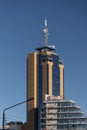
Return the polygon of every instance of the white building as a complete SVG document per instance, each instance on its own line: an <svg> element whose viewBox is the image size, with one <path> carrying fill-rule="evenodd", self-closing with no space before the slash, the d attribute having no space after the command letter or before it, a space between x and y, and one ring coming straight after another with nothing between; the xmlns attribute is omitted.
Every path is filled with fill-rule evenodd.
<svg viewBox="0 0 87 130"><path fill-rule="evenodd" d="M47 99L43 101L43 103L41 113L41 122L42 130L87 130L87 116L86 118L84 114L81 110L79 105L78 107L75 102L73 100L69 100L61 99L62 98L51 96L53 97L48 96L48 98L45 98Z"/></svg>

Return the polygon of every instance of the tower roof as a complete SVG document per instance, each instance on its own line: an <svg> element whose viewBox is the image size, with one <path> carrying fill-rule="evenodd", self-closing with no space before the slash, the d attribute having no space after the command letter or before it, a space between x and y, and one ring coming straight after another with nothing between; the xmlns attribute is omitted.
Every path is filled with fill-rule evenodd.
<svg viewBox="0 0 87 130"><path fill-rule="evenodd" d="M37 48L35 49L38 51L45 51L43 50L50 51L54 51L55 50L55 46L51 45L52 46L45 46Z"/></svg>

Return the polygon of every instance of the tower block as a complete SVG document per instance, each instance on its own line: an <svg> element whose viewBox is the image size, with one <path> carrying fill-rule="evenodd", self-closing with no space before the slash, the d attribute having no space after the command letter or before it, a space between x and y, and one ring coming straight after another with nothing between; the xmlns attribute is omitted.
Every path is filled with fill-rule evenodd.
<svg viewBox="0 0 87 130"><path fill-rule="evenodd" d="M32 53L29 54L27 58L27 99L31 97L32 97L35 99L31 102L27 102L27 122L29 125L29 130L40 130L41 128L40 124L41 120L41 114L40 114L43 101L44 99L45 101L45 95L47 94L51 96L60 96L63 100L64 96L64 66L62 60L61 61L57 53L55 53L55 46L53 45L49 46L47 45L48 39L48 35L47 22L45 19L45 27L43 31L44 35L44 46L42 47L36 48L36 51Z"/></svg>

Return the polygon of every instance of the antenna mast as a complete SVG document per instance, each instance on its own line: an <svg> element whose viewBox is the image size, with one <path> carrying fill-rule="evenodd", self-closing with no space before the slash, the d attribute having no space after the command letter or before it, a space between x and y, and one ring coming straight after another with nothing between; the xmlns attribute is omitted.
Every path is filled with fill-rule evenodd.
<svg viewBox="0 0 87 130"><path fill-rule="evenodd" d="M45 18L45 27L43 31L44 35L44 46L46 47L47 46L48 34L47 24L47 20Z"/></svg>

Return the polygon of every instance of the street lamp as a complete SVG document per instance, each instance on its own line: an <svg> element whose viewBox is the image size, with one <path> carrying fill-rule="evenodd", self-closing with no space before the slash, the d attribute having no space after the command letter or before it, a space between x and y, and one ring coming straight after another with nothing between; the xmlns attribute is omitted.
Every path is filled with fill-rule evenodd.
<svg viewBox="0 0 87 130"><path fill-rule="evenodd" d="M31 101L35 98L32 97L26 100L16 104L6 108L3 110L3 120L2 125L2 129L5 130L4 123L5 125L5 111L12 108L20 105L26 102Z"/></svg>

